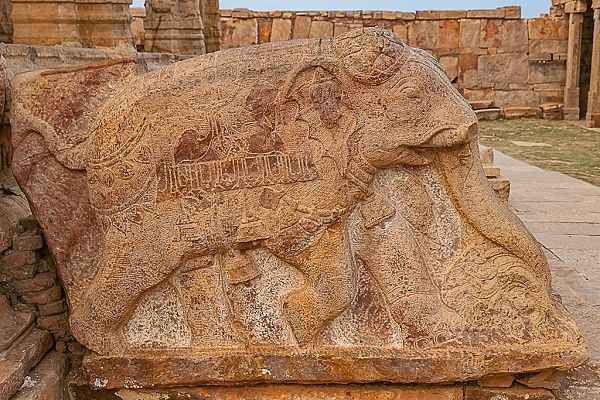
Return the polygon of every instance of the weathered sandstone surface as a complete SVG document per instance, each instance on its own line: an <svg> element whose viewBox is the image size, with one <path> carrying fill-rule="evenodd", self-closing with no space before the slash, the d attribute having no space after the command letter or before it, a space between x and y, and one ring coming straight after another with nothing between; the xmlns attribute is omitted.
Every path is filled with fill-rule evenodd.
<svg viewBox="0 0 600 400"><path fill-rule="evenodd" d="M84 362L85 375L96 388L130 388L205 384L394 382L401 383L443 383L473 380L491 375L576 367L589 357L579 329L552 296L548 265L540 246L488 185L477 147L477 118L469 105L453 87L437 61L425 52L405 45L390 31L371 28L351 31L333 39L311 39L261 45L201 56L149 72L143 60L118 61L17 75L12 83L13 171L43 229L69 301L71 334L91 351Z"/></svg>

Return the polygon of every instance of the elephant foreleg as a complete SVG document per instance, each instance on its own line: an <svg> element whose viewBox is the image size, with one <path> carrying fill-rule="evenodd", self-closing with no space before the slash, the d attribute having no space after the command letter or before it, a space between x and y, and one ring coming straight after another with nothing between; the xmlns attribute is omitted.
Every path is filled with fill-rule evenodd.
<svg viewBox="0 0 600 400"><path fill-rule="evenodd" d="M302 347L314 345L319 334L324 327L343 312L350 304L356 292L356 273L350 248L345 224L339 222L326 229L317 243L294 257L279 256L300 270L304 275L305 281L302 287L289 293L284 303L284 313L292 329L298 343Z"/></svg>

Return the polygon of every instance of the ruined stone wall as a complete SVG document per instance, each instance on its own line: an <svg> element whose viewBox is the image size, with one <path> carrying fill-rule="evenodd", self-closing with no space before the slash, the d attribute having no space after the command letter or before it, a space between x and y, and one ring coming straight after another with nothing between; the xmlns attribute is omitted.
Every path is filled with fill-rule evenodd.
<svg viewBox="0 0 600 400"><path fill-rule="evenodd" d="M229 48L276 41L303 38L328 38L358 27L377 26L393 30L401 40L410 45L428 50L440 60L448 75L468 100L483 103L485 107L520 108L509 112L526 114L536 111L540 105L547 103L562 103L565 79L568 32L568 21L564 16L564 10L558 2L551 15L522 20L520 7L504 7L491 10L421 11L414 13L390 11L325 11L303 12L283 11L261 12L245 10L221 10L222 48Z"/></svg>
<svg viewBox="0 0 600 400"><path fill-rule="evenodd" d="M63 342L70 339L68 325L67 306L62 288L58 280L55 267L47 249L40 227L31 213L27 200L12 176L5 171L2 175L0 193L0 292L7 296L13 306L18 309L32 311L37 318L37 327L50 331L56 339Z"/></svg>

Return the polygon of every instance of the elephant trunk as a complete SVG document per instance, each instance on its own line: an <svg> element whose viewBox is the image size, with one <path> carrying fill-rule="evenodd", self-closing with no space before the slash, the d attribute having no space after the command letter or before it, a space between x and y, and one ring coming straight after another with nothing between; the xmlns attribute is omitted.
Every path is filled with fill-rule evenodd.
<svg viewBox="0 0 600 400"><path fill-rule="evenodd" d="M435 151L436 162L454 204L461 215L469 223L482 235L521 259L529 265L537 276L546 283L546 289L550 292L550 279L548 265L541 246L529 232L521 221L495 193L487 181L479 156L477 141L473 140L466 144L450 148L439 149Z"/></svg>

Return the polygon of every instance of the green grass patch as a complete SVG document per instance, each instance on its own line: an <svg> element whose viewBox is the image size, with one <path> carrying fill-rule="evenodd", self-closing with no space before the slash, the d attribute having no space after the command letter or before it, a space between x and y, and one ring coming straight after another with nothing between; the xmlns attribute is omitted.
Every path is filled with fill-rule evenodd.
<svg viewBox="0 0 600 400"><path fill-rule="evenodd" d="M600 187L600 132L579 127L564 121L554 121L538 119L512 119L510 120L480 121L480 143L499 150L509 155L527 162L538 167L563 173L596 185Z"/></svg>

